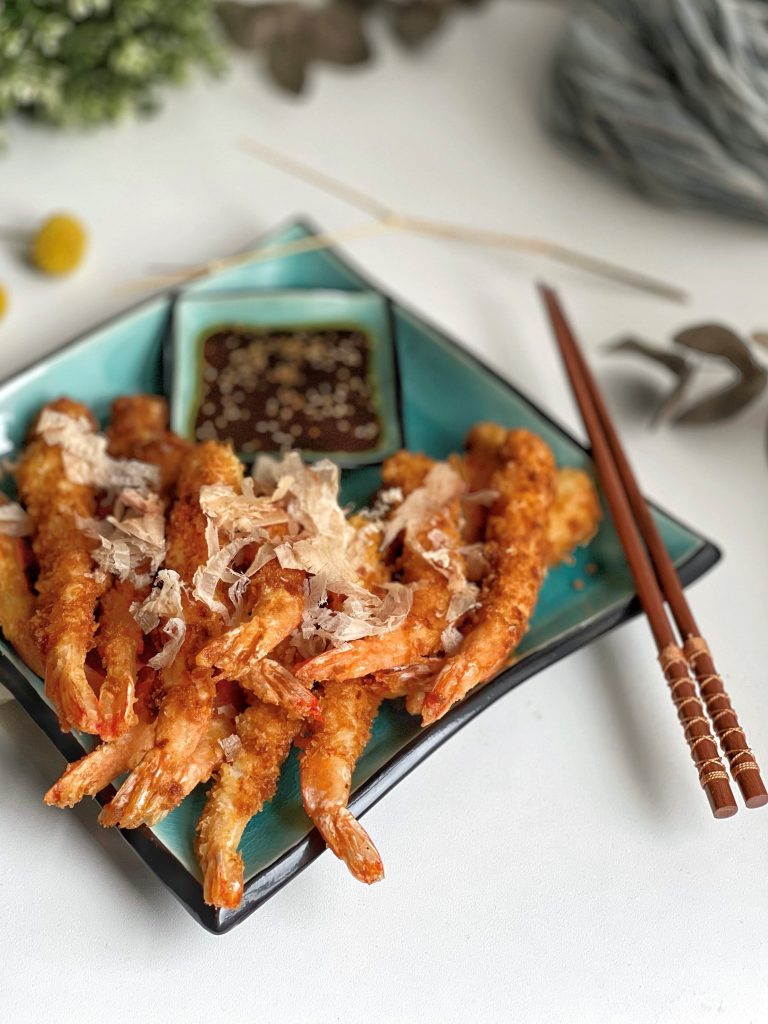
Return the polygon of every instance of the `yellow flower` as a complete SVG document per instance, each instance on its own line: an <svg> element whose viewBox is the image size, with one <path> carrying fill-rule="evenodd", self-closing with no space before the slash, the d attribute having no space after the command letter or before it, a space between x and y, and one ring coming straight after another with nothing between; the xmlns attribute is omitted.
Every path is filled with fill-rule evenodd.
<svg viewBox="0 0 768 1024"><path fill-rule="evenodd" d="M0 283L0 320L4 317L7 311L8 307L8 296L7 291L4 286Z"/></svg>
<svg viewBox="0 0 768 1024"><path fill-rule="evenodd" d="M78 267L85 253L87 237L84 227L76 218L66 214L58 214L50 217L43 223L32 240L31 260L35 267L47 274L56 275L70 273Z"/></svg>

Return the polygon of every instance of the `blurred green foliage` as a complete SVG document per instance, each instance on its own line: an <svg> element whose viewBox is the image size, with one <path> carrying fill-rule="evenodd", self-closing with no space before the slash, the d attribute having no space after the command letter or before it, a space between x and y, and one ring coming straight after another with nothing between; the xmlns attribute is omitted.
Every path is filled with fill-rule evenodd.
<svg viewBox="0 0 768 1024"><path fill-rule="evenodd" d="M223 52L211 0L8 0L0 5L0 120L18 112L58 126L79 127L115 121L133 113L151 113L158 105L159 86L181 82L194 64L216 72L224 68Z"/></svg>

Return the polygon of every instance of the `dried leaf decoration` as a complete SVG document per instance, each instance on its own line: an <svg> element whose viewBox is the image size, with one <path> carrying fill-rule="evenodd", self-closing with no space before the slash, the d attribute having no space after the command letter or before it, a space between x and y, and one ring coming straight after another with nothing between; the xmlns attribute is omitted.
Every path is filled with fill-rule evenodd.
<svg viewBox="0 0 768 1024"><path fill-rule="evenodd" d="M310 21L310 35L309 44L310 54L313 59L345 66L352 66L366 62L371 54L363 29L360 13L348 4L342 2L333 4L324 9L320 17L316 14Z"/></svg>
<svg viewBox="0 0 768 1024"><path fill-rule="evenodd" d="M667 395L654 412L652 422L656 424L665 418L669 417L679 405L687 392L688 386L695 372L695 368L691 362L678 354L633 337L627 337L609 346L610 352L628 352L638 354L654 361L676 376L677 382L671 392Z"/></svg>
<svg viewBox="0 0 768 1024"><path fill-rule="evenodd" d="M610 352L633 352L662 366L677 377L676 386L656 411L655 417L657 421L662 417L671 418L674 424L695 425L713 424L731 418L757 400L765 391L768 380L768 372L762 364L755 359L749 345L731 329L721 324L704 323L679 332L673 339L675 343L688 351L688 357L629 336L608 347ZM673 416L691 381L702 364L702 360L715 360L723 363L732 371L732 380L727 385L704 396ZM768 348L768 331L754 331L750 339L764 348ZM768 454L768 432L765 439Z"/></svg>
<svg viewBox="0 0 768 1024"><path fill-rule="evenodd" d="M225 32L233 44L243 49L263 52L272 79L285 90L297 94L304 90L308 71L313 63L322 62L345 66L360 65L372 57L366 29L371 15L380 10L388 15L393 34L404 45L414 49L420 46L440 28L451 11L460 7L478 6L485 0L332 0L325 4L299 0L286 0L253 4L234 0L224 0L215 7Z"/></svg>
<svg viewBox="0 0 768 1024"><path fill-rule="evenodd" d="M279 29L281 17L278 4L264 4L256 7L237 2L222 2L217 5L217 14L229 39L234 45L247 50L257 49L266 46Z"/></svg>
<svg viewBox="0 0 768 1024"><path fill-rule="evenodd" d="M288 92L298 95L303 91L306 79L306 69L307 63L300 47L285 39L277 38L271 44L267 52L268 67L273 80Z"/></svg>
<svg viewBox="0 0 768 1024"><path fill-rule="evenodd" d="M288 92L299 94L304 90L308 69L313 62L319 61L348 66L363 63L369 59L370 51L363 29L361 12L355 5L339 0L319 8L306 6L298 2L268 3L252 5L226 0L217 7L224 29L233 43L243 49L264 51L272 79Z"/></svg>
<svg viewBox="0 0 768 1024"><path fill-rule="evenodd" d="M414 49L424 44L440 28L443 18L443 9L441 4L424 1L422 2L393 5L391 13L392 29L397 38L406 46Z"/></svg>
<svg viewBox="0 0 768 1024"><path fill-rule="evenodd" d="M765 369L754 360L748 347L731 329L719 324L703 324L680 332L673 338L676 343L707 357L721 359L736 371L736 379L723 389L711 393L691 405L675 417L675 422L683 424L699 424L716 422L732 417L756 400L764 391L768 377Z"/></svg>

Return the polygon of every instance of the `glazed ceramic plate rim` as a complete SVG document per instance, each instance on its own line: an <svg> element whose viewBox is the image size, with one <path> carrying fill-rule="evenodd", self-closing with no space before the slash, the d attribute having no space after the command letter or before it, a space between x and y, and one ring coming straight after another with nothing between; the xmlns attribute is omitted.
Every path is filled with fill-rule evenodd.
<svg viewBox="0 0 768 1024"><path fill-rule="evenodd" d="M189 425L190 405L185 396L190 386L187 380L195 355L188 350L186 332L193 329L183 323L188 307L205 304L213 306L232 301L258 305L275 301L288 303L292 300L307 302L311 305L345 305L351 307L373 306L382 323L378 331L373 331L364 322L364 312L352 313L347 321L341 317L328 321L340 328L357 328L373 336L375 345L373 373L375 381L383 377L383 383L376 386L382 430L381 440L376 448L357 452L342 451L315 453L302 451L304 457L332 459L345 469L378 464L401 446L403 433L399 395L400 391L395 329L391 300L381 292L371 289L356 291L328 288L307 289L295 288L266 288L257 290L235 289L219 292L213 289L199 292L185 291L178 295L172 309L169 329L163 348L164 376L168 377L172 429L186 437L190 436ZM298 316L292 326L296 329L318 325ZM195 348L199 346L202 339L200 328L194 328ZM238 326L256 326L241 318L235 318ZM202 332L214 330L214 323L207 323ZM258 324L259 328L270 329L265 321Z"/></svg>
<svg viewBox="0 0 768 1024"><path fill-rule="evenodd" d="M350 802L351 809L359 817L442 743L493 702L541 670L638 615L640 609L636 597L619 600L570 629L556 639L527 652L524 657L469 697L427 730L422 731L359 787ZM208 930L221 935L247 917L322 852L325 845L315 829L246 882L243 904L237 910L218 910L204 905L200 882L148 828L120 831L124 838L192 915ZM333 250L326 250L329 256L370 291L378 292L397 310L434 335L446 347L483 370L588 456L584 446L526 395L444 331L392 298L346 257ZM26 679L29 672L4 640L0 640L0 648L5 656L0 662L0 679L69 761L82 756L82 747L72 735L60 732L55 715ZM172 301L180 294L173 290L150 298L83 333L0 382L0 387L7 388L31 371L131 315L150 309L153 303ZM672 515L667 518L700 540L698 546L677 567L684 585L694 581L720 560L720 549ZM291 228L310 234L321 234L308 218L298 217L283 223L262 237L260 246ZM103 804L112 797L111 786L96 798Z"/></svg>

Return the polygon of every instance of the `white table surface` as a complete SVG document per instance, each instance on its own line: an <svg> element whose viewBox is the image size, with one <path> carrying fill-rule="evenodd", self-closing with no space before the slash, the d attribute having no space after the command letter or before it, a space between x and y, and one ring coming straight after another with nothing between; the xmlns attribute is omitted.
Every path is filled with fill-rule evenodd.
<svg viewBox="0 0 768 1024"><path fill-rule="evenodd" d="M386 860L387 880L369 890L355 883L331 855L324 855L233 933L215 938L197 926L116 833L101 831L90 803L66 813L43 808L40 795L62 768L61 756L14 703L0 706L0 1013L6 1021L319 1021L724 1022L762 1021L767 998L768 811L744 811L722 823L710 817L654 660L647 627L639 620L534 678L466 727L375 807L364 819ZM304 211L334 229L359 217L342 204L259 165L234 147L240 136L259 137L406 208L431 215L543 235L662 275L691 289L693 300L685 309L526 259L399 236L356 243L350 251L392 290L443 324L566 423L578 424L532 285L538 273L558 282L600 373L647 491L723 545L726 560L690 592L757 753L768 766L765 636L768 573L765 405L720 428L649 432L631 384L642 372L598 355L599 345L627 328L656 340L703 318L720 318L745 330L767 326L765 232L705 215L658 210L557 148L541 128L538 115L545 69L562 17L558 8L532 0L465 16L418 61L384 44L377 68L354 76L329 70L318 74L311 97L296 102L275 94L243 60L221 84L200 83L166 98L163 113L153 121L80 136L14 125L0 169L0 223L24 225L57 207L78 211L93 230L89 265L74 279L51 284L0 252L0 277L12 291L13 311L0 328L0 372L4 375L135 300L117 287L143 275L152 261L195 261L234 250L290 213Z"/></svg>

